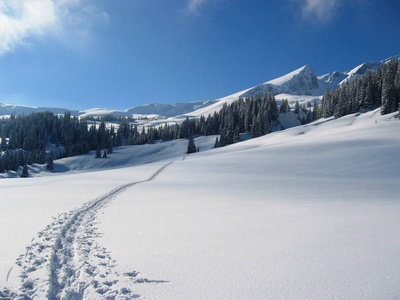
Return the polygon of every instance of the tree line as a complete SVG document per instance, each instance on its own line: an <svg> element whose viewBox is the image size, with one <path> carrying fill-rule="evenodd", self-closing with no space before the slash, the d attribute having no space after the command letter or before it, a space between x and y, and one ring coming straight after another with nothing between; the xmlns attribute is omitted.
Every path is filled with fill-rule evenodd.
<svg viewBox="0 0 400 300"><path fill-rule="evenodd" d="M381 114L387 114L399 110L400 94L400 65L399 60L392 60L385 64L375 71L367 71L364 75L353 80L342 84L337 88L333 90L327 90L323 98L321 108L321 116L325 118L332 116L338 118L350 114L355 113L362 109L368 109L381 106Z"/></svg>
<svg viewBox="0 0 400 300"><path fill-rule="evenodd" d="M231 144L239 140L241 133L250 132L253 137L261 136L272 131L274 122L278 121L279 113L289 112L290 108L287 100L283 100L279 110L274 95L266 94L261 96L257 95L251 98L242 98L230 104L225 103L220 111L196 119L187 117L181 124L154 126L140 129L131 119L118 117L119 125L117 130L114 125L108 126L106 121L115 121L116 119L110 116L92 121L88 118L80 118L72 115L67 111L62 115L56 115L50 112L32 113L26 116L13 114L8 118L0 119L1 132L0 155L0 172L13 170L17 171L19 167L34 163L43 164L49 160L49 155L46 151L46 145L55 145L55 152L51 154L51 160L56 159L78 155L87 153L92 150L96 150L96 157L99 157L99 149L107 149L108 154L112 153L112 148L117 146L151 144L157 141L167 141L184 138L189 138L195 135L219 135L215 146L220 147ZM303 123L312 121L315 117L311 108L301 107L297 101L294 112L298 114L301 108L306 116L299 120Z"/></svg>

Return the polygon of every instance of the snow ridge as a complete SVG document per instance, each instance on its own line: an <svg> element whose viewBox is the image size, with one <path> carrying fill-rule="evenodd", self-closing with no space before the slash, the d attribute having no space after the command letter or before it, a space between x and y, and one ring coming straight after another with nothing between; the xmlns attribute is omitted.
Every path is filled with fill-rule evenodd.
<svg viewBox="0 0 400 300"><path fill-rule="evenodd" d="M266 82L251 89L243 94L242 97L252 97L256 95L261 95L265 93L271 93L275 95L284 93L288 94L301 95L312 95L313 91L319 87L319 83L314 70L310 65L306 65L288 74L273 80Z"/></svg>
<svg viewBox="0 0 400 300"><path fill-rule="evenodd" d="M88 295L98 295L95 299L127 299L140 298L139 294L134 294L128 287L133 284L140 283L164 283L169 281L159 280L150 280L146 278L139 278L136 271L129 272L122 275L115 271L116 261L112 259L110 255L105 248L99 246L95 238L100 235L95 226L98 212L105 207L121 193L133 186L153 180L173 162L169 162L160 168L146 180L129 183L116 188L104 195L86 203L81 207L67 213L61 214L49 225L34 238L28 247L26 253L18 258L16 264L22 268L21 276L22 284L18 292L12 292L8 289L0 290L0 299L31 299L35 298L62 299L82 299ZM8 272L11 273L13 268Z"/></svg>

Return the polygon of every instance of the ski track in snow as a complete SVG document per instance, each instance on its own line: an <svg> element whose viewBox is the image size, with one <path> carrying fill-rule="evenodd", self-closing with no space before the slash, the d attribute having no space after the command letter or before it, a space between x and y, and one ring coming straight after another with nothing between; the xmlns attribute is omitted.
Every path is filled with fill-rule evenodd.
<svg viewBox="0 0 400 300"><path fill-rule="evenodd" d="M12 291L6 288L0 291L0 299L16 299L20 300L39 299L73 299L127 299L140 298L139 294L134 294L129 287L135 284L148 283L164 283L169 281L159 280L153 280L138 277L139 273L135 271L120 274L115 270L116 262L105 249L97 244L96 237L101 236L96 227L97 213L121 193L135 185L154 180L172 161L159 169L146 180L129 183L121 186L98 198L86 203L81 207L66 213L61 214L54 218L54 221L38 234L27 248L26 253L18 257L16 264L21 267L21 285L18 291ZM13 268L8 271L8 278Z"/></svg>

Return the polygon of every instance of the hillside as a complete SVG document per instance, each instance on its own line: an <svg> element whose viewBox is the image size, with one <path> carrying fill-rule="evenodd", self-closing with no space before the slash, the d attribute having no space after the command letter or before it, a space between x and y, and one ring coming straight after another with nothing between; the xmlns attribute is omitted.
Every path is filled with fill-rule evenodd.
<svg viewBox="0 0 400 300"><path fill-rule="evenodd" d="M146 164L135 165L134 161L140 161L144 155L135 146L122 148L108 158L113 169L101 170L90 159L86 165L77 157L60 160L55 163L79 173L48 176L43 171L28 179L1 179L0 184L2 188L0 230L0 287L9 286L10 291L3 289L0 296L13 291L20 295L35 295L40 298L50 292L66 295L83 295L85 299L99 299L105 296L156 299L206 299L230 299L235 298L264 299L266 295L274 299L303 298L311 299L332 298L395 298L399 291L397 283L400 279L397 266L399 243L398 239L400 206L398 201L400 174L397 160L400 143L400 123L396 113L382 116L378 109L351 115L338 119L325 119L211 151L212 139L194 139L205 151L185 156L187 143L175 141L165 143L161 149L158 145L149 145L149 159ZM62 264L58 265L46 260L61 229L69 238L61 241L68 252L57 250L56 257ZM67 271L74 274L67 285L49 286L49 280L61 280ZM89 241L91 246L86 248L84 241ZM17 257L20 266L14 264Z"/></svg>

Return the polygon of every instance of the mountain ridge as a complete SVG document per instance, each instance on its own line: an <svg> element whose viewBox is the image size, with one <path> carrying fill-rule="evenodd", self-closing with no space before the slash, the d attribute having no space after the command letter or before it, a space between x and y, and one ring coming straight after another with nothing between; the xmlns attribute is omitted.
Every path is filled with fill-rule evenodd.
<svg viewBox="0 0 400 300"><path fill-rule="evenodd" d="M268 93L273 93L275 96L284 95L286 98L292 96L297 102L298 96L304 96L305 99L321 99L327 89L333 89L345 82L353 80L369 71L377 70L380 66L394 59L400 59L400 53L380 61L368 61L363 63L348 71L341 72L335 71L317 76L314 69L311 65L306 65L282 76L252 87L218 99L192 102L179 102L172 104L154 103L136 106L124 110L120 110L105 108L95 108L84 110L75 110L53 107L43 107L16 105L0 103L0 116L6 116L14 113L17 115L48 111L58 114L62 114L66 111L70 111L71 115L84 117L91 116L98 116L113 115L123 117L149 117L159 119L165 119L184 116L197 117L210 114L220 109L224 103L231 103L241 97L251 97ZM294 102L289 100L289 102L292 106Z"/></svg>

